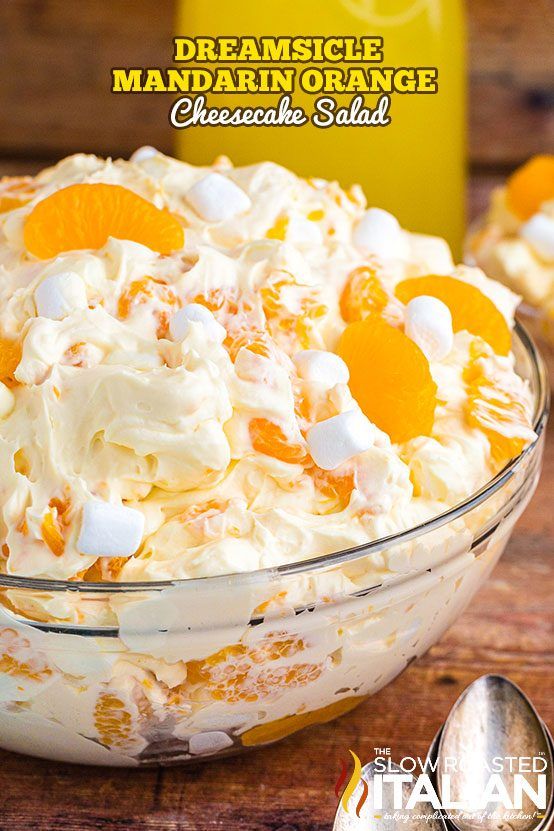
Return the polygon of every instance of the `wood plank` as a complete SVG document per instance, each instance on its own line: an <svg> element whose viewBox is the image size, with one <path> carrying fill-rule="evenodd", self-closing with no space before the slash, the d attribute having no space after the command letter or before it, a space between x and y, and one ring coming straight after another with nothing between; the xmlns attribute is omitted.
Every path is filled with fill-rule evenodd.
<svg viewBox="0 0 554 831"><path fill-rule="evenodd" d="M94 151L104 154L127 155L140 144L151 143L168 152L173 137L167 123L168 98L160 95L116 96L109 93L109 70L113 65L167 65L174 17L174 0L160 0L154 4L146 0L82 0L78 3L68 3L64 0L11 0L0 4L0 32L2 55L0 66L0 111L3 115L0 137L0 154L54 159L75 150ZM470 104L471 159L481 165L511 167L535 152L554 148L554 0L535 0L531 4L514 0L469 0L471 97Z"/></svg>

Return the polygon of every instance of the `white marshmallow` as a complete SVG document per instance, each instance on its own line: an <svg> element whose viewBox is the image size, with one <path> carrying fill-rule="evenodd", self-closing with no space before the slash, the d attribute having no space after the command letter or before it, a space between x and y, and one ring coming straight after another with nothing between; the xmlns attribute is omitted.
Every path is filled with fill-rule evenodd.
<svg viewBox="0 0 554 831"><path fill-rule="evenodd" d="M232 218L237 215L248 211L252 204L246 193L229 178L218 173L210 173L195 183L187 192L186 199L198 215L208 222L221 222Z"/></svg>
<svg viewBox="0 0 554 831"><path fill-rule="evenodd" d="M544 214L537 213L521 227L520 234L536 252L541 258L549 262L554 262L554 220Z"/></svg>
<svg viewBox="0 0 554 831"><path fill-rule="evenodd" d="M445 358L451 351L454 337L451 312L447 305L437 298L423 295L413 298L407 305L405 315L405 334L417 344L429 361L439 361Z"/></svg>
<svg viewBox="0 0 554 831"><path fill-rule="evenodd" d="M376 429L366 416L357 408L332 417L318 423L311 427L307 434L307 441L310 453L317 466L325 470L333 470L354 456L366 451L373 446L376 435Z"/></svg>
<svg viewBox="0 0 554 831"><path fill-rule="evenodd" d="M349 371L345 362L337 355L331 352L322 350L303 350L295 355L293 359L300 377L310 383L318 384L325 389L330 389L339 384L347 384L349 380Z"/></svg>
<svg viewBox="0 0 554 831"><path fill-rule="evenodd" d="M80 275L71 271L54 274L45 278L35 290L34 297L38 315L42 317L60 321L77 309L83 309L87 307L87 297L85 285Z"/></svg>
<svg viewBox="0 0 554 831"><path fill-rule="evenodd" d="M222 731L209 731L211 732L199 733L190 737L189 744L189 750L192 755L207 755L212 754L227 748L233 745L233 741L227 734Z"/></svg>
<svg viewBox="0 0 554 831"><path fill-rule="evenodd" d="M176 312L170 321L169 328L170 335L174 341L181 341L189 334L191 327L191 323L196 322L201 323L204 328L206 337L208 340L221 343L226 337L226 331L224 327L218 323L211 311L201 304L191 303Z"/></svg>
<svg viewBox="0 0 554 831"><path fill-rule="evenodd" d="M354 229L353 236L354 245L365 254L373 254L383 259L407 259L409 252L409 247L403 231L396 217L384 210L377 208L372 208L366 211Z"/></svg>
<svg viewBox="0 0 554 831"><path fill-rule="evenodd" d="M6 419L11 413L15 406L15 397L11 390L4 384L0 381L0 419Z"/></svg>
<svg viewBox="0 0 554 831"><path fill-rule="evenodd" d="M286 241L299 247L314 245L321 245L323 239L321 230L318 225L314 222L301 215L293 214L289 219L286 231Z"/></svg>
<svg viewBox="0 0 554 831"><path fill-rule="evenodd" d="M140 545L144 531L145 520L143 514L139 511L125 506L112 504L98 500L91 500L84 505L82 516L82 524L77 544L77 548L81 553L93 556L126 557L130 556L136 552Z"/></svg>
<svg viewBox="0 0 554 831"><path fill-rule="evenodd" d="M158 155L158 151L154 147L146 145L141 147L134 151L129 160L134 163L139 163L146 160L154 157Z"/></svg>

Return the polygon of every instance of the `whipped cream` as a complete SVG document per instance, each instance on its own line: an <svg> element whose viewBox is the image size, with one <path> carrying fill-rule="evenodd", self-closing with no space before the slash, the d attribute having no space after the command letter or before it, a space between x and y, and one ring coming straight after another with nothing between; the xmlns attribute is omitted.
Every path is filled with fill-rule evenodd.
<svg viewBox="0 0 554 831"><path fill-rule="evenodd" d="M379 222L389 228L386 257L379 264L379 279L391 296L399 280L427 274L451 274L482 289L512 324L517 297L476 269L455 268L444 241L405 232L389 214L369 209L359 188L346 192L335 183L302 179L272 162L236 169L223 156L210 168L198 168L157 153L140 153L128 162L78 154L39 174L29 187L29 201L0 217L0 338L20 343L21 358L0 399L0 533L3 555L0 567L9 574L70 579L155 580L218 575L280 565L344 549L407 528L447 509L487 482L496 471L486 434L467 423L465 373L472 337L464 332L442 337L440 349L428 352L439 400L432 435L395 446L379 427L361 422L343 370L323 380L310 367L318 354L335 368L337 342L346 324L341 314L341 295L352 271L376 260L367 243ZM74 183L101 183L121 185L176 216L185 228L184 248L163 256L138 243L111 237L100 250L67 251L50 260L36 260L24 246L24 224L37 202ZM143 536L134 553L118 558L99 556L95 545L78 545L88 507L99 500L141 513ZM310 439L326 425L352 425L344 449L319 468L310 454ZM345 498L336 498L328 473L354 482ZM404 308L394 301L395 325L403 325ZM272 446L284 438L291 453L273 453ZM329 455L321 438L320 458ZM393 562L378 567L395 571Z"/></svg>

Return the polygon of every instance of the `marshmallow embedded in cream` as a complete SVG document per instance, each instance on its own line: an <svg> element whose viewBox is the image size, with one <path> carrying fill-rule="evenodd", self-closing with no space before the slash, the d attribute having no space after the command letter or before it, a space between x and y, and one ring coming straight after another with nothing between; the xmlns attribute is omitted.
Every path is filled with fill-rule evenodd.
<svg viewBox="0 0 554 831"><path fill-rule="evenodd" d="M522 227L520 233L538 255L547 262L554 263L554 218L548 216L544 214L539 213L530 218Z"/></svg>
<svg viewBox="0 0 554 831"><path fill-rule="evenodd" d="M83 508L82 524L77 544L78 550L85 554L101 557L128 557L135 553L141 542L144 529L144 517L142 513L134 509L119 505L114 505L97 500L86 502Z"/></svg>
<svg viewBox="0 0 554 831"><path fill-rule="evenodd" d="M191 324L196 323L201 324L206 337L210 341L222 342L226 336L226 331L216 320L213 314L206 307L196 303L191 303L186 306L175 313L170 322L169 327L170 334L175 341L182 341L188 335L191 330Z"/></svg>
<svg viewBox="0 0 554 831"><path fill-rule="evenodd" d="M85 285L79 274L70 271L53 274L45 278L36 288L34 296L38 315L55 320L60 320L76 310L87 308L87 297Z"/></svg>
<svg viewBox="0 0 554 831"><path fill-rule="evenodd" d="M130 158L130 161L136 164L153 158L158 155L158 150L152 146L146 145L141 147L134 151Z"/></svg>
<svg viewBox="0 0 554 831"><path fill-rule="evenodd" d="M209 732L194 734L189 741L189 750L192 755L209 755L225 749L233 745L232 739L225 733L221 731L209 731Z"/></svg>
<svg viewBox="0 0 554 831"><path fill-rule="evenodd" d="M227 177L217 173L210 173L194 184L186 194L187 200L199 216L209 222L219 222L224 221L249 210L251 203L245 192Z"/></svg>
<svg viewBox="0 0 554 831"><path fill-rule="evenodd" d="M354 228L353 237L354 245L365 254L371 254L384 259L406 258L407 253L407 244L402 229L396 217L384 210L377 208L371 208L364 213Z"/></svg>
<svg viewBox="0 0 554 831"><path fill-rule="evenodd" d="M453 340L452 316L448 307L441 301L435 297L421 296L412 299L407 305L405 313L405 332L421 349L429 361L439 361L445 359L452 348Z"/></svg>
<svg viewBox="0 0 554 831"><path fill-rule="evenodd" d="M333 470L353 457L368 450L374 444L377 430L359 409L354 409L340 414L319 422L309 429L307 436L307 441L311 456L319 467L325 470Z"/></svg>
<svg viewBox="0 0 554 831"><path fill-rule="evenodd" d="M309 382L329 389L338 384L347 384L349 379L349 371L347 366L340 356L328 351L318 350L305 350L296 354L293 359L300 377Z"/></svg>

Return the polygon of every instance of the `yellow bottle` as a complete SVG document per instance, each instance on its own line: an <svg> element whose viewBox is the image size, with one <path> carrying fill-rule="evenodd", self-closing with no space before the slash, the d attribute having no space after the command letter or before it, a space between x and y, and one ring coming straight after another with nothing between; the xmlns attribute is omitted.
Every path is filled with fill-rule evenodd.
<svg viewBox="0 0 554 831"><path fill-rule="evenodd" d="M439 93L428 95L392 94L390 114L393 123L386 127L333 126L324 130L309 124L302 127L189 127L177 132L178 155L195 164L209 164L218 154L228 155L235 164L246 164L268 159L281 163L301 175L338 179L342 185L362 184L369 203L394 212L406 228L445 236L459 256L464 229L465 147L465 25L463 0L278 0L272 3L261 0L180 0L176 34L190 37L263 35L381 36L384 40L384 66L414 66L439 67ZM219 94L207 96L209 106L272 106L278 95ZM314 97L295 91L292 101L312 112ZM353 95L335 95L339 105L348 105ZM376 96L365 96L368 107L375 103Z"/></svg>

